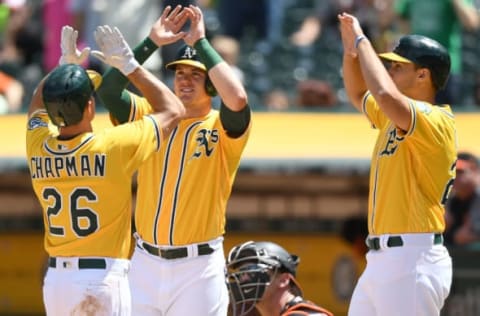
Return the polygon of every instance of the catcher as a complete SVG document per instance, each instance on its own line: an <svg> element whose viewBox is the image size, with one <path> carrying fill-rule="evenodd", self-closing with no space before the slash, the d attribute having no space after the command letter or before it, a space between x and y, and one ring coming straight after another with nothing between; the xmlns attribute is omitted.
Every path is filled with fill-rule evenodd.
<svg viewBox="0 0 480 316"><path fill-rule="evenodd" d="M231 307L234 316L250 315L255 309L262 316L279 315L284 316L303 315L334 316L331 312L303 298L302 290L295 278L297 266L300 260L298 256L289 253L276 243L264 241L260 242L249 241L232 248L227 258L227 285L229 290Z"/></svg>

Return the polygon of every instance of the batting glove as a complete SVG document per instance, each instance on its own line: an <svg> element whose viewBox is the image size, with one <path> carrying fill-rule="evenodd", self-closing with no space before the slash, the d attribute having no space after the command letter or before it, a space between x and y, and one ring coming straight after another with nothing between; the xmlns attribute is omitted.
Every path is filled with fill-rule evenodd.
<svg viewBox="0 0 480 316"><path fill-rule="evenodd" d="M92 55L94 56L103 62L111 66L116 68L126 76L127 76L140 66L137 60L136 60L132 51L119 30L116 26L112 29L107 25L103 26L98 26L94 33L97 44L101 51L92 51Z"/></svg>
<svg viewBox="0 0 480 316"><path fill-rule="evenodd" d="M88 47L84 48L81 52L77 47L78 31L73 29L71 26L66 25L62 27L61 36L61 52L62 54L59 61L59 65L68 64L80 64L84 63L87 59L90 52L90 48Z"/></svg>

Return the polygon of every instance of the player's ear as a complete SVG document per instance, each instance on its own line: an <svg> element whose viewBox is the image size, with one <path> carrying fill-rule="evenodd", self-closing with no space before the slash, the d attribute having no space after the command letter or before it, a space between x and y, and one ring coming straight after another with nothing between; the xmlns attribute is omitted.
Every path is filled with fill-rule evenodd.
<svg viewBox="0 0 480 316"><path fill-rule="evenodd" d="M91 97L88 102L87 106L85 107L84 114L84 118L87 117L90 121L93 120L93 119L95 115L95 101L94 97Z"/></svg>
<svg viewBox="0 0 480 316"><path fill-rule="evenodd" d="M429 71L430 70L426 68L422 68L419 70L418 77L419 79L423 79L427 78Z"/></svg>
<svg viewBox="0 0 480 316"><path fill-rule="evenodd" d="M278 287L285 288L286 288L290 287L291 277L292 277L289 273L285 272L282 273L280 272L276 274L276 280L273 282L276 282Z"/></svg>

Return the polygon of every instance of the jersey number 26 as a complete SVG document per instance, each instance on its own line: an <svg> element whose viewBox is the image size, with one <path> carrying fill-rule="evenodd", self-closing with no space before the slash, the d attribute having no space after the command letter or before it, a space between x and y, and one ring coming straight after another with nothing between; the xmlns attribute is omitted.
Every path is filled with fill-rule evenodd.
<svg viewBox="0 0 480 316"><path fill-rule="evenodd" d="M43 190L42 196L46 203L49 205L46 212L50 234L60 236L65 236L65 225L70 224L69 225L78 237L84 237L96 231L99 227L98 214L93 210L89 208L80 208L78 205L80 200L85 200L89 202L97 202L97 195L89 188L75 188L69 195L69 201L70 209L68 210L70 214L69 219L70 223L66 223L62 226L53 226L54 218L60 214L64 209L63 195L55 188L50 187Z"/></svg>

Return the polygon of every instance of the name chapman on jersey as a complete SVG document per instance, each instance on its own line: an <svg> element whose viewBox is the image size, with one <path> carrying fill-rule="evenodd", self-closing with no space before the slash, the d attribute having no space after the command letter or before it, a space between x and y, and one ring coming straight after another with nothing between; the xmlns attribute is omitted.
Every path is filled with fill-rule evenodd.
<svg viewBox="0 0 480 316"><path fill-rule="evenodd" d="M57 178L63 175L74 177L78 176L83 177L89 176L96 177L105 177L106 158L106 154L96 154L92 156L87 155L71 156L56 156L52 157L48 156L33 156L30 160L31 179L52 178Z"/></svg>

